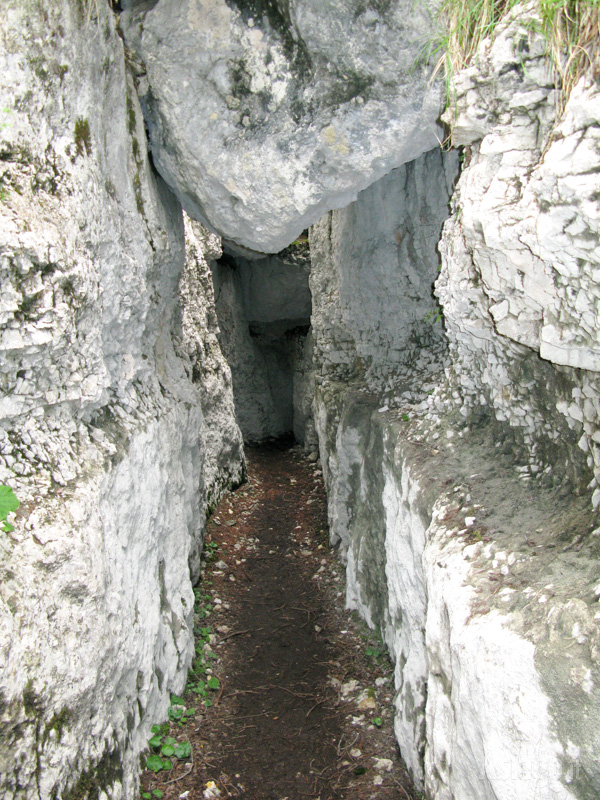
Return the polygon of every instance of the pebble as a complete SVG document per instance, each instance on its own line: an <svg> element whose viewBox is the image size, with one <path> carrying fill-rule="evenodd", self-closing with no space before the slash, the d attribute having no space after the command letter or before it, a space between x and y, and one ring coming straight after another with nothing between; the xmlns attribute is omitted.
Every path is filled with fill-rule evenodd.
<svg viewBox="0 0 600 800"><path fill-rule="evenodd" d="M359 702L358 707L359 711L376 710L377 704L374 697L365 697Z"/></svg>
<svg viewBox="0 0 600 800"><path fill-rule="evenodd" d="M208 781L205 788L203 793L203 797L207 800L212 800L213 798L217 798L221 796L221 792L217 785L214 781Z"/></svg>

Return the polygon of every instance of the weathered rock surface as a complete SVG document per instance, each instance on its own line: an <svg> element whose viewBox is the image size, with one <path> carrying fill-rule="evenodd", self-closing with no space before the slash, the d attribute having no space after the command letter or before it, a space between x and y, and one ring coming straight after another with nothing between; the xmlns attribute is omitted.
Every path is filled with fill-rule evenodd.
<svg viewBox="0 0 600 800"><path fill-rule="evenodd" d="M206 506L244 473L240 433L235 420L230 374L218 341L235 370L237 415L248 439L292 430L309 444L314 440L311 399L329 497L331 534L348 564L348 603L381 630L396 661L398 742L416 780L435 800L596 799L600 794L598 584L600 482L599 97L597 83L583 77L557 122L553 86L529 7L520 7L481 49L477 66L457 76L455 142L465 145L462 173L441 241L442 270L435 287L445 318L442 326L432 287L438 273L437 244L457 170L457 155L431 151L440 96L420 67L407 74L432 29L426 7L388 3L347 3L247 3L219 0L124 2L123 23L159 170L189 211L244 247L278 251L324 210L356 200L345 210L331 212L311 230L312 332L305 275L273 259L225 261L218 238L182 216L180 204L147 162L143 119L113 17L104 3L4 1L0 28L0 481L12 485L22 502L13 532L0 534L0 791L7 800L78 796L91 784L101 800L135 797L139 754L152 723L164 717L170 691L180 691L191 655L192 576L196 576Z"/></svg>
<svg viewBox="0 0 600 800"><path fill-rule="evenodd" d="M326 375L344 379L362 375L370 388L395 390L426 347L444 348L439 308L431 292L439 270L438 243L443 223L448 217L448 202L458 170L457 153L443 153L439 148L396 170L358 195L357 201L342 210L332 212L310 229L311 255L315 266L310 277L311 292L314 300L312 321L317 369Z"/></svg>
<svg viewBox="0 0 600 800"><path fill-rule="evenodd" d="M453 427L446 417L405 405L382 414L378 409L379 400L343 383L327 382L316 388L316 417L334 535L347 559L347 603L381 631L396 664L396 733L406 764L428 797L444 800L509 800L528 797L591 800L597 796L600 777L597 763L600 665L597 573L594 566L600 553L599 535L589 535L590 515L585 498L563 497L525 484L516 476L510 458L494 456L494 434L488 427L475 432Z"/></svg>
<svg viewBox="0 0 600 800"><path fill-rule="evenodd" d="M358 196L354 224L342 227L353 208L333 213L311 229L313 317L316 385L315 418L328 494L331 535L347 562L347 603L380 629L396 661L397 714L396 733L407 765L428 796L440 800L510 800L521 797L594 799L600 791L600 774L595 757L600 709L600 678L598 588L593 566L599 554L597 499L587 488L595 461L593 438L598 422L594 374L540 358L541 344L522 340L497 324L490 307L499 300L524 313L523 336L536 330L524 310L533 294L547 285L534 275L529 283L519 255L525 236L509 227L526 206L485 192L502 178L504 160L542 170L542 142L532 139L533 130L549 133L553 111L541 103L537 121L516 117L513 129L508 108L522 82L547 80L534 37L522 51L532 57L521 71L514 65L522 28L517 21L511 34L500 32L492 49L494 70L480 79L488 92L505 90L486 105L499 147L514 145L512 153L486 153L486 139L470 147L440 247L444 265L436 285L450 347L446 354L439 335L423 335L422 312L437 309L429 293L435 265L435 238L415 253L414 239L421 229L411 225L406 250L400 260L388 247L395 231L376 221L393 218L398 199L385 186L395 173ZM401 216L432 201L410 181L399 205ZM532 229L560 224L544 204L530 207ZM552 301L557 316L571 326L570 304L556 291ZM580 193L573 192L571 203L584 205L588 220L595 212L584 180ZM419 173L433 153L402 169ZM459 107L458 123L471 108L469 94ZM380 191L388 198L385 215L376 200ZM472 128L485 115L475 107ZM577 164L561 168L577 175ZM560 250L553 260L570 259ZM409 280L415 268L421 281Z"/></svg>
<svg viewBox="0 0 600 800"><path fill-rule="evenodd" d="M378 3L309 0L246 3L235 0L162 0L151 4L132 2L121 18L126 39L139 61L139 90L149 127L154 163L190 215L207 223L221 235L255 250L276 253L328 210L348 205L360 190L399 165L434 147L441 100L439 84L431 85L428 68L418 62L436 30L435 3L411 3L406 0Z"/></svg>
<svg viewBox="0 0 600 800"><path fill-rule="evenodd" d="M250 260L239 257L235 259L241 282L244 313L249 324L286 323L293 325L309 324L311 313L311 296L309 286L310 260L307 244L297 248L290 248L281 254L261 259Z"/></svg>
<svg viewBox="0 0 600 800"><path fill-rule="evenodd" d="M464 168L453 200L454 214L446 225L440 247L444 263L437 293L444 308L454 367L456 398L466 416L483 407L510 425L516 434L524 477L547 470L579 489L595 488L594 506L600 505L600 429L600 383L597 376L600 365L600 124L600 93L594 81L584 77L572 92L561 120L555 121L555 92L541 34L533 32L530 10L519 5L491 42L483 41L475 66L457 75L453 131L455 143L465 145Z"/></svg>
<svg viewBox="0 0 600 800"><path fill-rule="evenodd" d="M140 751L145 747L151 724L165 717L170 692L182 689L193 650L191 570L196 569L207 503L243 473L241 438L234 417L229 370L218 348L210 274L204 255L209 238L189 225L186 246L181 208L146 160L142 116L110 10L102 3L74 3L3 3L0 42L0 282L0 483L11 484L21 502L13 533L0 533L0 795L8 799L93 796L129 799L136 795Z"/></svg>

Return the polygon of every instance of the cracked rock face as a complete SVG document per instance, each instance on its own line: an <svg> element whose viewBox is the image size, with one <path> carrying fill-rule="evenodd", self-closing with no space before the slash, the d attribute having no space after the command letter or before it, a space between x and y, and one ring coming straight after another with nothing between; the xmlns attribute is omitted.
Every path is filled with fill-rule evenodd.
<svg viewBox="0 0 600 800"><path fill-rule="evenodd" d="M138 796L139 753L146 747L151 725L165 717L171 691L182 691L193 652L193 595L189 572L197 573L207 505L244 473L241 440L234 414L230 372L219 348L208 259L217 238L182 220L181 209L160 178L153 174L145 153L143 118L125 63L123 48L108 4L71 1L27 4L18 1L3 3L0 28L0 481L11 486L21 502L12 532L0 531L0 796L9 800L88 796L125 800Z"/></svg>
<svg viewBox="0 0 600 800"><path fill-rule="evenodd" d="M531 14L514 9L492 39L481 43L476 63L456 76L456 107L453 111L453 142L465 146L463 170L452 201L454 214L446 223L440 245L443 267L435 289L444 310L457 391L462 397L461 413L468 417L473 408L488 407L499 422L507 422L524 446L521 465L524 477L544 472L552 480L561 480L561 467L573 486L594 490L593 507L600 508L600 293L598 282L600 275L600 94L596 82L585 75L573 89L560 119L556 119L554 86L542 36L531 27Z"/></svg>
<svg viewBox="0 0 600 800"><path fill-rule="evenodd" d="M299 0L295 3L233 0L160 0L152 5L131 0L120 21L128 46L137 53L139 89L149 128L154 163L190 215L204 222L226 238L259 252L278 252L329 209L346 206L358 192L394 168L436 146L436 121L442 108L439 86L430 84L429 69L418 62L435 30L434 4L392 0L377 3L340 0Z"/></svg>

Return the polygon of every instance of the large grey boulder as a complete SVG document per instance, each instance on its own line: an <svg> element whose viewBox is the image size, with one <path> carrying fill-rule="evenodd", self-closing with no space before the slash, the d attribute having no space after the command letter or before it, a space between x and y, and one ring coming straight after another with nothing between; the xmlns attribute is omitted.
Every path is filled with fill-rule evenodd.
<svg viewBox="0 0 600 800"><path fill-rule="evenodd" d="M155 3L130 2L120 20L128 46L137 53L140 92L149 128L154 163L190 215L204 222L226 238L261 252L278 252L329 209L347 206L359 191L394 168L436 146L436 121L441 111L441 90L430 82L430 70L420 60L435 32L435 0L416 4L409 0L370 2L339 0L255 0L160 0Z"/></svg>

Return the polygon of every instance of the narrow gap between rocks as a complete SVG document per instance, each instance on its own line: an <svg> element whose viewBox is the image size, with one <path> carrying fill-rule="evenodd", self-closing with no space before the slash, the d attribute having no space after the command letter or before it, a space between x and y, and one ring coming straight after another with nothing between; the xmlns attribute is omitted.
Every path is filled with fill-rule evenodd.
<svg viewBox="0 0 600 800"><path fill-rule="evenodd" d="M204 573L196 594L196 655L184 698L174 698L170 711L171 722L155 728L151 765L163 760L163 769L143 773L143 796L197 800L214 797L254 800L346 799L411 800L417 798L400 758L393 731L393 671L376 636L344 609L344 569L328 546L325 497L319 465L309 462L301 447L282 439L248 449L248 482L222 500L208 523L204 554ZM170 747L179 750L183 758L172 757ZM185 757L187 742L191 745L190 757ZM170 755L168 769L163 751Z"/></svg>
<svg viewBox="0 0 600 800"><path fill-rule="evenodd" d="M310 334L312 301L309 283L310 255L307 233L280 253L247 259L238 253L224 252L221 258L211 263L216 312L218 318L220 347L231 368L236 417L245 441L262 441L269 437L293 434L297 441L310 447L316 444L312 414L312 347Z"/></svg>

